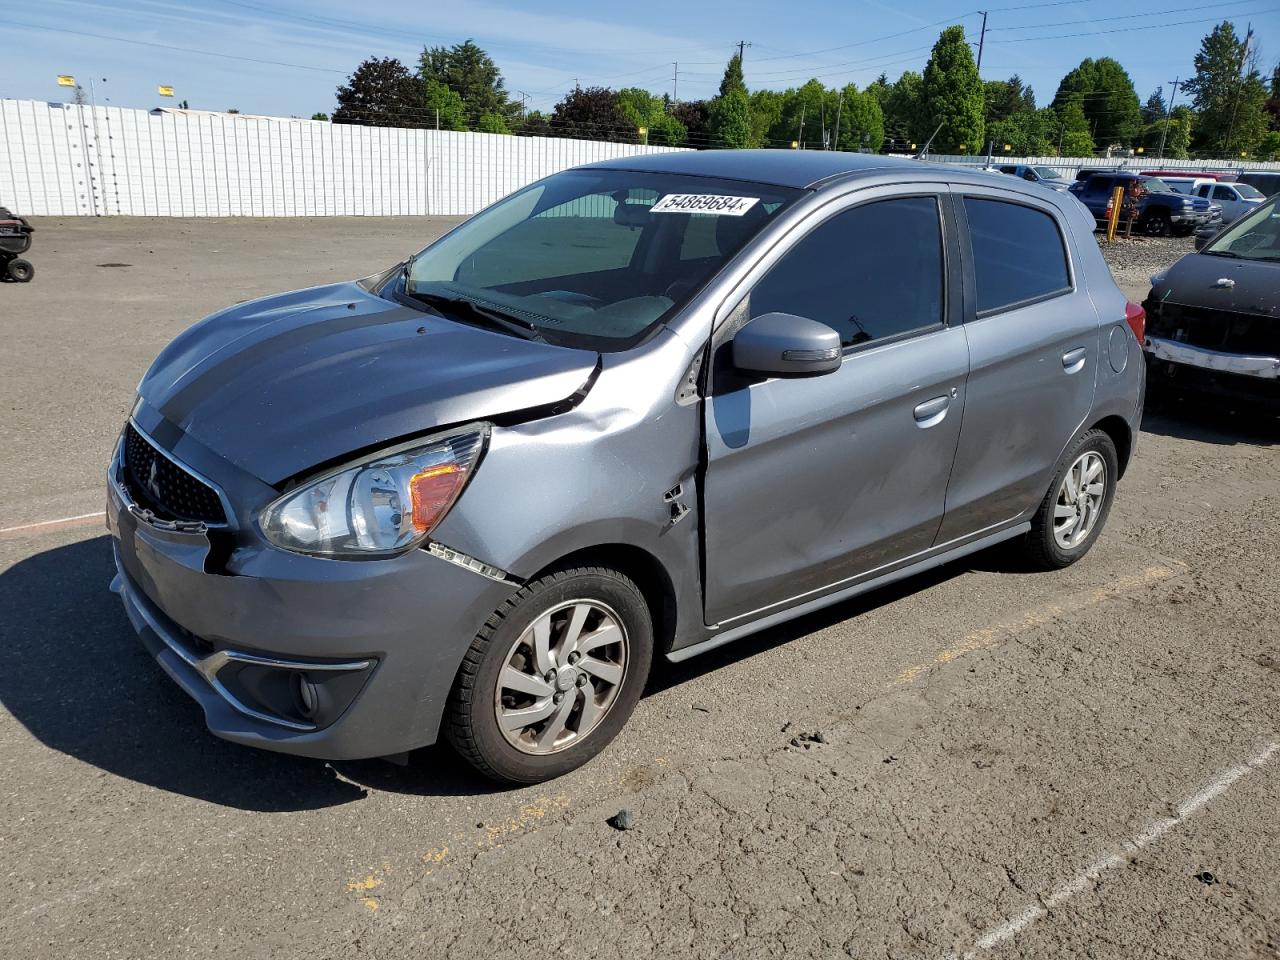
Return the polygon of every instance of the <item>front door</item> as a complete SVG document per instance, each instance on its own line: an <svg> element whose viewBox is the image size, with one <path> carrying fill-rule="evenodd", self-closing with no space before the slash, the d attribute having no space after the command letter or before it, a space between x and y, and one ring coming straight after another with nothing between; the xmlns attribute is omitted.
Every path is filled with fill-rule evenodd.
<svg viewBox="0 0 1280 960"><path fill-rule="evenodd" d="M846 349L841 367L831 374L802 378L752 378L732 369L729 338L718 336L705 419L707 454L704 500L707 623L720 624L807 600L930 547L937 532L960 427L968 360L963 330L950 322L959 287L950 233L945 244L941 213L947 193L943 187L902 196L867 190L795 228L798 239L766 257L731 317L734 324L771 312L788 312L824 322L839 331Z"/></svg>

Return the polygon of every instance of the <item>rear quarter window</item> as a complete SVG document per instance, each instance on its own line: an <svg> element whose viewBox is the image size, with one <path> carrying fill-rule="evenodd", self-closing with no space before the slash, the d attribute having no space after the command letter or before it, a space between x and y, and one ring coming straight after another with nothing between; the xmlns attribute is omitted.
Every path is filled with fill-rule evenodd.
<svg viewBox="0 0 1280 960"><path fill-rule="evenodd" d="M1064 241L1056 220L1046 212L1025 205L1003 201L966 197L964 203L973 257L977 316L983 316L1068 292L1071 286Z"/></svg>

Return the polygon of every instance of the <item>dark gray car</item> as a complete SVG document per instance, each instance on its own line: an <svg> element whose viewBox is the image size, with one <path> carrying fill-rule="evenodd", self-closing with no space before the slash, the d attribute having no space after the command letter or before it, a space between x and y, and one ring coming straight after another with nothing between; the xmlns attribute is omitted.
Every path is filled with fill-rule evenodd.
<svg viewBox="0 0 1280 960"><path fill-rule="evenodd" d="M1134 445L1143 398L1142 312L1118 291L1092 237L1093 221L1072 198L1016 181L911 161L828 152L706 151L621 159L557 174L507 197L384 275L242 303L192 326L167 347L146 375L110 467L108 509L121 595L132 623L166 671L199 702L214 734L244 744L332 759L399 754L445 737L480 770L501 780L533 783L581 765L616 736L637 702L655 657L677 660L1014 537L1037 565L1060 568L1080 558L1097 538Z"/></svg>

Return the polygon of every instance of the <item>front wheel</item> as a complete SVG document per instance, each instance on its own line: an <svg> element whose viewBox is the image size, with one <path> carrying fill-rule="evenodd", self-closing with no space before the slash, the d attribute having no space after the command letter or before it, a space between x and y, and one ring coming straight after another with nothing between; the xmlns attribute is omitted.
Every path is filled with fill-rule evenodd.
<svg viewBox="0 0 1280 960"><path fill-rule="evenodd" d="M610 568L590 566L557 570L527 584L490 617L473 642L461 665L447 708L447 736L456 750L482 773L501 782L527 785L559 776L589 761L617 735L634 709L647 678L653 652L653 628L646 600L631 579Z"/></svg>
<svg viewBox="0 0 1280 960"><path fill-rule="evenodd" d="M20 258L16 258L9 261L7 268L7 272L10 278L17 282L28 282L34 277L34 266L27 260Z"/></svg>
<svg viewBox="0 0 1280 960"><path fill-rule="evenodd" d="M1118 470L1118 459L1113 441L1103 430L1091 429L1080 435L1063 458L1046 495L1032 520L1032 527L1024 542L1024 552L1029 562L1042 569L1059 569L1071 565L1086 554L1100 534L1113 501Z"/></svg>
<svg viewBox="0 0 1280 960"><path fill-rule="evenodd" d="M1145 216L1141 222L1141 228L1146 235L1152 237L1168 237L1172 231L1172 225L1168 214L1163 211L1155 211Z"/></svg>

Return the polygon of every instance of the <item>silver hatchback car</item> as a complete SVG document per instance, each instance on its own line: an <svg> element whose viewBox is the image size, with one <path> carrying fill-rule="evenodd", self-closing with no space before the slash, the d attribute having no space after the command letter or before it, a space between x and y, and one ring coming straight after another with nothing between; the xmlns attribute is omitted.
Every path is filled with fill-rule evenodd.
<svg viewBox="0 0 1280 960"><path fill-rule="evenodd" d="M108 516L118 573L113 582L134 627L167 673L200 703L213 734L247 745L331 759L397 755L445 737L483 773L506 782L537 782L580 766L616 736L637 703L656 656L675 661L1015 537L1034 564L1061 568L1084 556L1098 536L1134 446L1144 396L1143 313L1115 287L1079 203L1031 184L912 161L829 152L709 151L626 158L566 171L510 195L383 275L243 303L193 325L162 352L145 377L109 469Z"/></svg>

